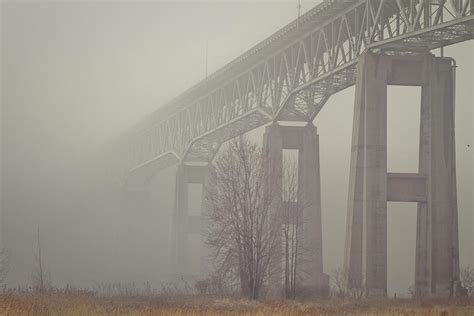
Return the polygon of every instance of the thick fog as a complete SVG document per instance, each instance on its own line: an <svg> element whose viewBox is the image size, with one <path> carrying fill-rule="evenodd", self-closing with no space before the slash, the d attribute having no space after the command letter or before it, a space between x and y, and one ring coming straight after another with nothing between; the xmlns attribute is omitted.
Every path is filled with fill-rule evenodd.
<svg viewBox="0 0 474 316"><path fill-rule="evenodd" d="M134 282L139 285L146 281L157 287L170 277L170 229L174 195L174 166L157 174L150 184L148 196L121 196L118 186L119 179L106 179L96 163L103 147L147 115L203 78L206 72L206 41L208 48L208 73L215 71L295 18L297 13L296 1L286 1L128 2L1 2L1 92L2 120L1 243L8 253L10 266L8 281L9 286L26 286L30 284L36 235L39 227L45 262L51 272L53 284L57 286L71 285L87 287L99 282ZM327 274L343 264L354 90L353 86L331 97L314 122L320 136L324 269ZM456 85L456 144L460 255L461 266L474 266L473 199L474 158L473 119L474 41L445 48L444 55L454 57L458 63ZM390 87L388 93L388 171L417 172L418 148L420 87ZM388 203L389 229L389 292L403 292L414 282L416 203ZM302 14L320 1L302 1ZM261 141L263 128L250 132L253 139Z"/></svg>

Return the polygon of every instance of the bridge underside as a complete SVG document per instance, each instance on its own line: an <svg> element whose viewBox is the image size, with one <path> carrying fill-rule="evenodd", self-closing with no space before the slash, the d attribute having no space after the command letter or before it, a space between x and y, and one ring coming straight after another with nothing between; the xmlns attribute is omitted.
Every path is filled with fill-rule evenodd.
<svg viewBox="0 0 474 316"><path fill-rule="evenodd" d="M190 182L205 184L207 168L223 143L235 137L271 122L286 121L312 123L331 95L355 84L356 90L346 237L345 274L349 289L361 289L368 295L387 295L387 201L418 202L415 288L418 295L445 295L454 293L459 286L459 269L453 105L454 78L451 60L447 58L435 58L430 51L474 38L474 4L473 0L451 1L422 1L347 0L323 2L330 9L320 12L321 22L314 21L286 33L280 42L275 38L269 39L271 50L256 49L253 55L242 57L241 64L224 70L183 97L176 108L164 112L164 116L132 137L132 156L126 172L126 188L145 190L150 180L159 170L178 164L175 210L175 266L186 260L187 234L197 234L202 224L201 219L188 217L187 186ZM422 87L420 146L419 173L387 173L386 156L386 85L413 85ZM316 220L311 228L315 246L312 274L314 284L328 281L322 271L322 256L321 223ZM302 189L316 197L314 212L318 218L320 212L319 183L313 183ZM282 135L273 139L277 153L282 147ZM317 169L307 156L306 168ZM191 269L182 267L186 271L205 271L200 267ZM267 131L281 130L272 123ZM199 180L192 176L199 169ZM201 167L191 168L194 163L200 163ZM319 155L319 148L312 153ZM451 19L443 22L443 16Z"/></svg>
<svg viewBox="0 0 474 316"><path fill-rule="evenodd" d="M330 96L355 84L356 78L356 71L358 60L354 59L324 74L293 89L283 102L280 108L276 113L272 113L271 108L261 107L256 108L198 137L191 142L183 154L170 151L143 163L132 169L129 173L131 186L145 186L151 175L180 161L194 161L207 162L211 161L223 143L237 136L269 123L274 120L279 121L289 121L312 122L326 103ZM442 24L378 42L368 46L369 51L383 52L389 55L397 55L401 56L423 54L431 50L469 40L474 38L474 16L468 16Z"/></svg>
<svg viewBox="0 0 474 316"><path fill-rule="evenodd" d="M345 262L348 288L361 289L368 295L387 295L387 201L418 202L415 287L418 295L449 295L454 293L459 286L459 265L454 146L454 129L453 106L454 77L452 60L448 58L437 58L430 54L420 54L407 56L380 54L368 52L362 56L358 67L350 180ZM420 165L418 173L387 173L386 146L387 101L386 96L387 85L417 85L422 87L420 146ZM305 171L301 175L301 186L308 196L316 197L314 217L320 218L320 199L319 164L313 165L320 155L314 126L316 149L310 153L298 144L304 142L304 137L295 137L297 131L306 131L309 127L283 127L273 124L267 127L264 143L269 146L272 157L281 156L282 148L295 148L301 150L300 163ZM311 227L317 251L312 253L315 267L308 270L314 272L315 284L324 284L325 280L322 270L322 252L321 223L319 218ZM309 178L318 182L309 185L304 179L313 171L317 172ZM176 205L181 205L187 198L180 193ZM268 122L268 117L260 113L255 116ZM192 220L178 207L182 216ZM233 134L223 134L221 140ZM182 246L179 251L183 253L187 247ZM180 169L191 168L183 164ZM277 170L281 162L277 158ZM198 168L207 170L207 166Z"/></svg>

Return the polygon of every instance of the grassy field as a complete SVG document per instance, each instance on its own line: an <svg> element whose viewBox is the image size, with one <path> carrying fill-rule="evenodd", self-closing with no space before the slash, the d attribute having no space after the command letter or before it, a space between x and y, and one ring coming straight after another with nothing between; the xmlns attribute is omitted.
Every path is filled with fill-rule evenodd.
<svg viewBox="0 0 474 316"><path fill-rule="evenodd" d="M352 300L330 299L312 302L278 301L254 301L223 299L215 299L208 297L191 296L187 297L163 297L159 296L151 297L116 297L106 298L84 293L74 293L53 292L42 294L10 294L0 295L0 315L7 315L382 315L462 315L470 316L474 315L474 299L450 299L436 300L432 299L420 301L401 299L393 300L385 299L356 301Z"/></svg>

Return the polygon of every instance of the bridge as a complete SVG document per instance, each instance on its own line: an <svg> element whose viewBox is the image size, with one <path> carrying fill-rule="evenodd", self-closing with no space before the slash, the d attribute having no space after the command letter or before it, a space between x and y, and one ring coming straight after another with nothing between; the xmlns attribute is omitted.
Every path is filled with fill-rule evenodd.
<svg viewBox="0 0 474 316"><path fill-rule="evenodd" d="M367 295L386 295L387 283L387 201L409 201L418 203L415 288L420 295L448 295L459 285L459 269L454 144L454 59L433 56L430 51L474 38L474 0L326 0L160 108L120 138L117 143L117 150L123 158L119 165L126 189L142 190L159 170L178 164L175 204L174 255L177 270L183 273L187 254L187 234L200 231L200 220L187 215L187 183L206 183L207 167L224 142L266 124L265 145L272 156L279 156L284 148L299 149L304 159L300 160L299 167L307 171L307 177L299 182L305 189L319 197L319 146L316 128L311 124L331 95L355 84L356 90L346 237L345 270L348 288L362 288ZM386 85L417 85L422 87L420 147L420 167L418 173L386 173ZM315 220L308 233L314 242L311 282L322 289L328 281L322 270L322 251L320 201L315 201L307 211ZM279 126L283 122L306 122L306 126Z"/></svg>

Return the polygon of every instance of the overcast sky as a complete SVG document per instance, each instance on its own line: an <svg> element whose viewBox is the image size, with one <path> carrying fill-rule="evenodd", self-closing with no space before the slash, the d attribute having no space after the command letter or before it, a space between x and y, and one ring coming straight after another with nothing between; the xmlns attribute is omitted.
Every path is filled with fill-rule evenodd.
<svg viewBox="0 0 474 316"><path fill-rule="evenodd" d="M92 281L98 281L104 273L99 263L113 266L128 260L121 257L122 247L134 248L134 257L160 252L158 245L166 245L166 236L157 230L162 213L170 214L171 191L168 179L173 179L173 171L168 171L156 176L162 188L156 194L158 203L146 217L139 213L126 215L79 205L76 188L77 166L83 157L177 95L205 77L205 48L208 40L208 73L213 72L297 17L296 1L277 1L221 1L79 2L3 1L1 7L2 173L3 240L12 255L11 284L27 284L31 270L32 246L37 225L41 225L55 281L61 284L68 282L85 285ZM349 88L332 97L315 121L320 137L325 273L342 265L345 229L354 89ZM473 104L474 42L447 47L445 54L454 57L458 63L456 118L459 216L460 222L461 264L474 266L473 235ZM419 88L389 87L389 171L416 172L418 162ZM411 284L414 271L415 204L389 203L389 284L393 291L403 291ZM147 224L150 239L143 241L128 228L121 231L123 225L130 225L130 218L136 221L138 234ZM147 272L128 278L132 280L149 277L163 260L163 255L157 255L156 262L142 269ZM113 257L95 258L105 247L117 250ZM320 1L302 1L303 13ZM253 133L258 138L262 134L260 129Z"/></svg>

